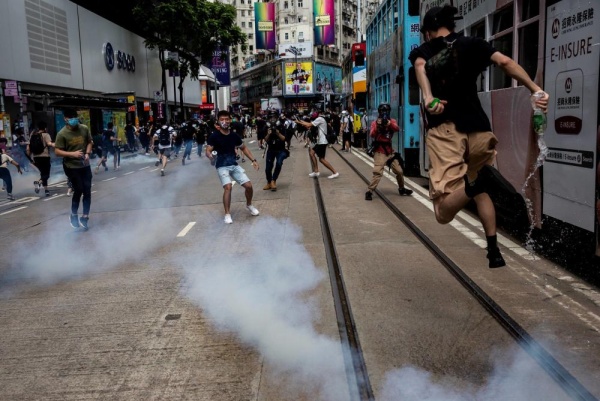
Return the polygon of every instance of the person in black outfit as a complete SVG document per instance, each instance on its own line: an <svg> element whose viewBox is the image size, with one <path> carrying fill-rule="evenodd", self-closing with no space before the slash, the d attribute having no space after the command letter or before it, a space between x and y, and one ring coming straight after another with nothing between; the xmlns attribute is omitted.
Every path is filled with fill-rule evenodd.
<svg viewBox="0 0 600 401"><path fill-rule="evenodd" d="M266 159L266 177L267 183L263 188L263 190L277 191L277 187L276 182L280 174L283 164L283 160L290 156L289 150L286 150L286 141L287 139L285 134L286 130L285 125L276 123L276 115L273 115L269 124L268 131L265 140L267 146ZM273 166L276 169L273 171Z"/></svg>
<svg viewBox="0 0 600 401"><path fill-rule="evenodd" d="M263 116L258 115L256 119L257 134L257 138L259 146L259 149L264 149L264 138L266 137L267 131L267 123L263 117Z"/></svg>
<svg viewBox="0 0 600 401"><path fill-rule="evenodd" d="M516 195L515 189L492 166L495 160L497 139L491 131L491 124L480 103L477 91L476 82L480 74L494 63L508 75L521 83L533 93L541 92L543 96L536 104L546 111L549 96L536 84L532 81L525 70L509 57L498 51L483 39L476 37L464 37L454 32L457 8L447 5L443 7L432 7L424 17L421 29L427 42L410 52L409 59L414 66L426 109L427 127L426 143L430 161L430 196L433 200L435 215L438 222L444 224L451 222L455 216L471 199L475 201L486 236L489 264L490 268L505 266L505 262L497 245L495 209L489 194L499 191L511 195Z"/></svg>
<svg viewBox="0 0 600 401"><path fill-rule="evenodd" d="M185 159L190 160L190 157L192 149L194 136L196 133L196 125L195 121L191 120L181 127L179 133L184 145L184 153L182 159L182 165L185 165Z"/></svg>

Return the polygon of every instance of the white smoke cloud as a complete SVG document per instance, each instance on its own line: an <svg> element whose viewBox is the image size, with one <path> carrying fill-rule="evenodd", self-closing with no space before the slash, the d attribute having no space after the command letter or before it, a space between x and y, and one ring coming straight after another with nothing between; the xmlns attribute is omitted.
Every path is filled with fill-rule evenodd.
<svg viewBox="0 0 600 401"><path fill-rule="evenodd" d="M315 265L302 243L300 230L288 222L262 216L251 224L242 224L237 227L249 242L228 244L229 237L222 243L211 243L212 253L203 255L193 252L180 260L186 279L185 295L195 302L219 329L235 333L243 343L254 346L277 373L285 373L293 377L295 391L303 391L320 400L332 401L348 399L348 387L343 366L342 349L338 339L331 338L317 332L314 326L315 320L319 317L316 303L307 294L318 286L326 276ZM298 395L290 394L290 400L298 399Z"/></svg>

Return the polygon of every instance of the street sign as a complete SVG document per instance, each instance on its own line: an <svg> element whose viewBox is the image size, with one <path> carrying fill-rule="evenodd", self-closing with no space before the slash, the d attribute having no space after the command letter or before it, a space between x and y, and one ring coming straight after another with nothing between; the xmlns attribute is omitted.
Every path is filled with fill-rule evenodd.
<svg viewBox="0 0 600 401"><path fill-rule="evenodd" d="M17 96L19 95L18 90L19 89L13 88L9 88L5 89L5 96Z"/></svg>
<svg viewBox="0 0 600 401"><path fill-rule="evenodd" d="M17 89L18 87L17 81L5 81L5 88L8 89Z"/></svg>

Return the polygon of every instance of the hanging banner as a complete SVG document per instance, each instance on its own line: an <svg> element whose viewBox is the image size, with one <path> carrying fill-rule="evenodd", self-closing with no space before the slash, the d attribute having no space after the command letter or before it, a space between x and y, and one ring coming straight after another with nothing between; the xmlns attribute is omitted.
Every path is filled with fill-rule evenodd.
<svg viewBox="0 0 600 401"><path fill-rule="evenodd" d="M268 3L256 2L254 5L255 27L256 49L276 50L275 18L275 3Z"/></svg>
<svg viewBox="0 0 600 401"><path fill-rule="evenodd" d="M208 102L208 94L207 81L206 81L202 80L204 81L199 81L200 85L201 95L201 104L204 104Z"/></svg>
<svg viewBox="0 0 600 401"><path fill-rule="evenodd" d="M315 45L326 45L335 44L335 25L334 0L313 0L314 31Z"/></svg>
<svg viewBox="0 0 600 401"><path fill-rule="evenodd" d="M313 90L312 85L313 81L312 72L312 61L307 62L289 63L285 63L286 89L286 95L290 96L293 95L308 95L313 94Z"/></svg>
<svg viewBox="0 0 600 401"><path fill-rule="evenodd" d="M338 94L342 93L342 73L341 68L322 64L315 64L315 81L315 93L326 94L338 93Z"/></svg>
<svg viewBox="0 0 600 401"><path fill-rule="evenodd" d="M239 80L235 80L237 81L232 81L230 88L230 99L232 104L235 103L239 103L240 101L240 91Z"/></svg>
<svg viewBox="0 0 600 401"><path fill-rule="evenodd" d="M307 41L307 42L290 43L284 44L280 44L278 52L280 58L284 59L305 58L309 58L313 56L313 46L312 42Z"/></svg>
<svg viewBox="0 0 600 401"><path fill-rule="evenodd" d="M213 57L208 67L213 73L218 81L220 86L229 86L231 83L230 78L229 53L228 49L216 49L213 53Z"/></svg>
<svg viewBox="0 0 600 401"><path fill-rule="evenodd" d="M272 68L273 69L272 74L273 78L272 83L272 96L283 96L283 84L282 63L275 63Z"/></svg>

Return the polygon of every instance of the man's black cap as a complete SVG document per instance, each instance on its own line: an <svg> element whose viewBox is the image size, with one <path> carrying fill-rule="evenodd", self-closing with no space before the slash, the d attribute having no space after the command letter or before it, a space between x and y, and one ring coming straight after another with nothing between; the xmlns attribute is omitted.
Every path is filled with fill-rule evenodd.
<svg viewBox="0 0 600 401"><path fill-rule="evenodd" d="M453 21L461 18L455 18L454 15L458 12L457 8L449 5L445 5L444 7L435 6L428 10L423 19L420 31L423 33L427 31L434 31L438 30L441 26L447 26L451 23L454 27Z"/></svg>

